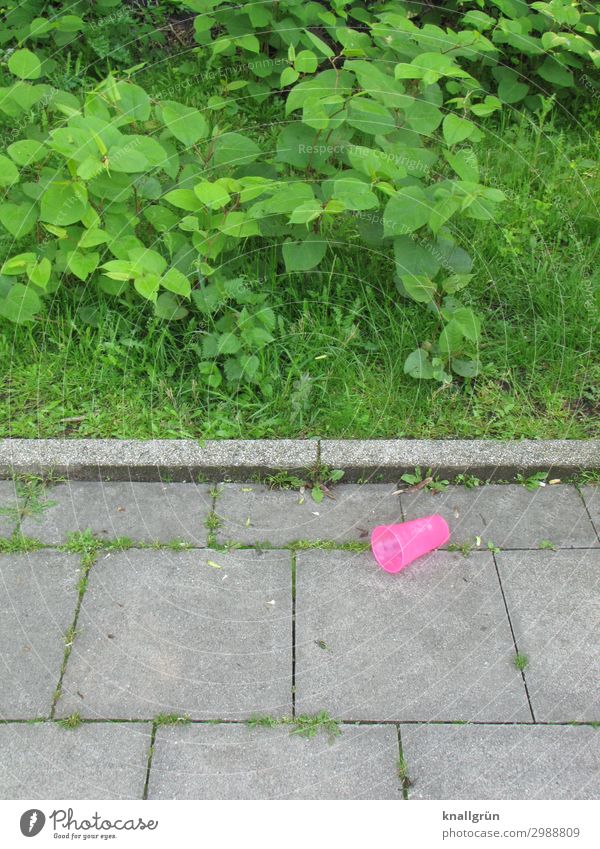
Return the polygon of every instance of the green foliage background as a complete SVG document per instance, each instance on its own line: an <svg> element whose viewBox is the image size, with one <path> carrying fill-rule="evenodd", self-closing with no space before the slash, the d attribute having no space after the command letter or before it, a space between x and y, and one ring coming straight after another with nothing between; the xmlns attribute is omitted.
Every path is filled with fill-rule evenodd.
<svg viewBox="0 0 600 849"><path fill-rule="evenodd" d="M290 336L289 315L266 290L264 279L277 278L284 301L312 288L310 282L342 261L348 246L370 258L362 273L389 276L378 285L407 313L414 303L424 316L415 323L415 348L395 351L405 376L447 385L485 376L486 311L472 290L487 258L472 256L472 234L503 228L511 198L499 187L494 163L481 161L487 134L530 125L539 129L530 151L533 180L544 126L575 94L588 104L597 98L600 4L569 2L450 2L436 7L405 2L270 2L239 5L212 1L130 4L101 0L95 3L9 3L0 33L4 53L0 111L6 150L0 156L0 223L6 234L0 275L0 317L34 329L63 294L80 292L75 326L98 328L107 298L113 315L126 317L134 310L181 327L198 385L233 396L248 391L270 404L275 384L269 350ZM293 384L301 424L312 381L301 368ZM153 73L167 53L171 76ZM592 317L596 304L594 290L584 298Z"/></svg>

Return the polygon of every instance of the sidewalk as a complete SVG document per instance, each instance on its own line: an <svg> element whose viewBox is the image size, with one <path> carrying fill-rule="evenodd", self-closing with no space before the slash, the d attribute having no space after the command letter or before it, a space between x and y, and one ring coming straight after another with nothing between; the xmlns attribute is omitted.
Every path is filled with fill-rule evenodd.
<svg viewBox="0 0 600 849"><path fill-rule="evenodd" d="M0 486L0 657L0 798L373 798L408 799L599 798L600 790L600 487L559 484L530 491L521 485L454 486L439 494L422 491L395 495L395 484L341 484L320 504L294 490L272 490L260 484L113 483L73 482L44 487L1 481ZM375 525L433 513L442 512L453 530L450 544L395 576L380 571L368 550L368 530Z"/></svg>

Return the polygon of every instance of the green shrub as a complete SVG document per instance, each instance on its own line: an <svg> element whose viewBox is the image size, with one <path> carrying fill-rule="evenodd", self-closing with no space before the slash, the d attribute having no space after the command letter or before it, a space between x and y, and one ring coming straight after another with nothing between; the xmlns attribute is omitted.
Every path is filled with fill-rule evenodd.
<svg viewBox="0 0 600 849"><path fill-rule="evenodd" d="M192 310L203 318L203 338L198 347L200 372L209 386L261 379L259 352L277 330L277 318L255 286L227 271L241 250L275 246L285 273L311 273L348 235L395 260L397 296L419 302L430 313L435 332L405 359L406 374L449 384L455 374L468 379L478 374L481 318L457 296L471 281L473 261L454 233L462 220L495 221L503 193L482 183L473 143L482 138L481 123L508 104L530 99L528 84L504 63L506 56L516 65L516 53L537 57L532 40L549 56L531 63L538 75L549 82L548 59L564 69L596 60L594 20L566 2L524 4L517 0L494 3L453 3L455 30L442 20L442 9L415 15L413 4L399 2L354 4L341 0L323 4L286 0L273 4L236 5L197 0L184 5L196 12L195 31L201 55L239 57L244 78L228 85L232 103L240 92L260 102L266 95L279 100L286 116L271 146L230 126L234 112L209 99L202 111L172 100L153 101L143 87L115 74L79 96L36 81L48 73L46 57L22 45L8 55L8 71L18 79L0 93L0 109L16 129L16 137L0 160L0 183L7 191L0 208L0 223L21 247L0 268L0 315L14 322L32 322L59 285L92 285L117 298L148 304L162 320L184 320ZM473 74L497 81L497 96Z"/></svg>

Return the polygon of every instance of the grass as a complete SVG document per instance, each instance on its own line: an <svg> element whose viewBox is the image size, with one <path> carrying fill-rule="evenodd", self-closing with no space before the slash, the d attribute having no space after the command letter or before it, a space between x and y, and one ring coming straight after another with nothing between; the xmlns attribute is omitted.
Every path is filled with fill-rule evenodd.
<svg viewBox="0 0 600 849"><path fill-rule="evenodd" d="M516 669L522 672L527 668L529 661L527 656L518 652L513 659Z"/></svg>
<svg viewBox="0 0 600 849"><path fill-rule="evenodd" d="M313 738L321 731L327 734L330 743L341 734L340 721L331 718L325 710L313 715L300 715L293 717L276 718L268 715L251 717L246 723L249 728L275 728L281 726L290 726L290 734L296 734L309 738Z"/></svg>
<svg viewBox="0 0 600 849"><path fill-rule="evenodd" d="M62 287L54 296L48 317L30 328L0 323L0 437L237 438L324 436L341 437L585 438L595 435L600 421L600 362L597 337L591 335L599 314L597 209L594 200L600 186L598 102L581 109L578 126L556 107L542 130L534 117L505 110L476 147L484 181L503 190L507 196L499 222L472 221L454 236L475 256L475 277L460 299L483 315L482 376L441 391L437 385L412 380L403 373L404 358L421 340L435 339L437 328L424 306L403 300L395 289L390 252L365 251L351 230L341 233L337 251L330 251L323 269L304 275L289 275L280 270L273 248L247 242L244 257L229 264L232 275L243 272L266 294L283 325L274 342L259 352L263 373L269 374L270 389L249 385L238 393L206 386L197 370L198 355L193 349L203 328L193 320L169 324L150 316L139 304L130 306L94 292L92 287ZM199 106L221 83L216 79L185 88L186 71L169 63L141 71L139 82L151 89ZM268 144L282 105L273 97L256 109L241 98L239 113L228 118ZM97 309L95 326L81 324L77 311L90 305Z"/></svg>
<svg viewBox="0 0 600 849"><path fill-rule="evenodd" d="M57 724L61 727L65 729L73 729L79 727L82 723L82 719L79 713L76 712L63 719L57 721Z"/></svg>

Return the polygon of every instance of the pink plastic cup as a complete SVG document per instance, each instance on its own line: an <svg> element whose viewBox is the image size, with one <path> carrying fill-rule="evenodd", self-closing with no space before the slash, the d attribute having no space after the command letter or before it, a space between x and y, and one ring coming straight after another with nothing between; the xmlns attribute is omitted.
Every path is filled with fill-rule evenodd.
<svg viewBox="0 0 600 849"><path fill-rule="evenodd" d="M371 546L373 554L379 565L386 571L390 573L397 573L419 557L443 545L450 538L450 531L445 519L440 515L436 514L398 524L376 526L371 533Z"/></svg>

